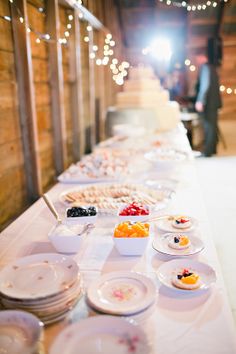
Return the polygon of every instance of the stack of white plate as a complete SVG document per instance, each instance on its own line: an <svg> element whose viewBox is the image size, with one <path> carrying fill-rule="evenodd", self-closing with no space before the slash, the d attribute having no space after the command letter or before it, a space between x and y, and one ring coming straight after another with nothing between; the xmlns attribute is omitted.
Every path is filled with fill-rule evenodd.
<svg viewBox="0 0 236 354"><path fill-rule="evenodd" d="M139 273L131 272L114 272L103 275L89 286L87 293L87 300L90 306L96 310L108 314L129 316L140 313L148 309L155 303L156 295L156 289L155 285L151 279Z"/></svg>
<svg viewBox="0 0 236 354"><path fill-rule="evenodd" d="M0 273L0 294L2 305L8 309L19 309L31 312L40 318L46 325L57 321L63 319L79 300L81 295L81 279L78 266L71 258L62 255L54 254L37 254L18 259L6 266Z"/></svg>

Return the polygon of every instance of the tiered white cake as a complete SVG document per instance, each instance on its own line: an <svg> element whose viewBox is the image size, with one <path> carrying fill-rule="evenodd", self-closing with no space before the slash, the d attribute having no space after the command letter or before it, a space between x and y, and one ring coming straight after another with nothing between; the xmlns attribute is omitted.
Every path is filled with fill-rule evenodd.
<svg viewBox="0 0 236 354"><path fill-rule="evenodd" d="M147 67L132 67L129 72L129 80L126 81L124 85L124 91L117 94L116 101L116 108L121 110L134 108L137 109L150 109L155 111L156 121L152 125L153 129L164 130L174 129L180 120L180 113L178 103L169 101L169 92L161 87L160 82L155 76L151 68Z"/></svg>

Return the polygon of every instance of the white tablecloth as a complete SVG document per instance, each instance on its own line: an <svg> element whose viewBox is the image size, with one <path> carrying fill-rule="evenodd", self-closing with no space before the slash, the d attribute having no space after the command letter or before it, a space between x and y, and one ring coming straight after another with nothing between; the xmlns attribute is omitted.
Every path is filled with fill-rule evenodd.
<svg viewBox="0 0 236 354"><path fill-rule="evenodd" d="M123 257L118 254L113 245L112 234L116 218L107 216L100 217L94 230L87 238L78 254L71 256L78 262L84 279L85 288L101 274L119 270L136 271L150 276L154 281L157 287L156 298L156 304L144 313L134 316L135 320L144 328L152 348L152 354L201 354L231 354L236 353L235 330L216 253L211 234L195 171L194 161L190 161L169 177L179 180L176 195L165 212L176 213L181 213L193 216L199 220L199 233L205 244L205 250L196 258L201 261L206 262L214 268L217 274L217 282L209 292L199 295L178 295L161 286L156 277L156 270L167 259L161 258L152 248L151 238L144 257ZM36 253L56 252L46 236L54 224L54 220L43 201L39 200L6 229L0 235L0 267L17 258ZM93 314L92 310L88 308L82 299L70 316L69 321L76 321ZM54 336L68 323L64 321L46 329L45 338L46 347L50 345ZM58 184L48 193L52 200L58 205L58 194L73 186ZM187 146L186 136L181 135L182 143ZM159 236L155 228L155 237ZM156 175L154 170L151 175Z"/></svg>

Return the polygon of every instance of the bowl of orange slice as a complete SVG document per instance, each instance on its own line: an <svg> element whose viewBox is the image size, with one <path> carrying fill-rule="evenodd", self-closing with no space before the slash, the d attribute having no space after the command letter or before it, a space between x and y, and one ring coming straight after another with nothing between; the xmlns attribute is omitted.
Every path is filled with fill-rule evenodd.
<svg viewBox="0 0 236 354"><path fill-rule="evenodd" d="M125 221L116 225L114 231L113 238L116 248L121 255L128 256L141 256L144 252L147 246L149 239L149 232L150 226L148 223L136 222Z"/></svg>

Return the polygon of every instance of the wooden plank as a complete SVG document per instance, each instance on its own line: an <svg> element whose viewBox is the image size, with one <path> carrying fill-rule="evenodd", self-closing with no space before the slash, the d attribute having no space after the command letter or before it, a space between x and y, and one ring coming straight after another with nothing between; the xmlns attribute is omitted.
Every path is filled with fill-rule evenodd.
<svg viewBox="0 0 236 354"><path fill-rule="evenodd" d="M16 74L18 85L19 106L23 145L26 179L27 192L29 200L32 201L36 200L40 195L42 190L41 185L40 167L38 145L35 100L33 81L33 75L31 53L30 43L26 25L28 21L27 22L26 0L17 0L10 4L11 8L12 25L14 45L14 49L16 70ZM25 20L23 24L19 21L19 15L17 7Z"/></svg>
<svg viewBox="0 0 236 354"><path fill-rule="evenodd" d="M95 146L96 142L96 132L95 134L96 126L96 120L95 113L96 115L95 108L95 80L94 63L94 59L90 57L91 53L93 53L93 43L94 45L93 36L93 30L92 30L88 32L89 36L89 94L90 92L89 99L89 111L90 117L91 129L90 133L91 135L90 139L91 147L92 148Z"/></svg>
<svg viewBox="0 0 236 354"><path fill-rule="evenodd" d="M59 17L58 0L47 0L46 5L46 21L47 31L50 35L53 40L48 46L49 52L49 78L51 90L52 118L53 125L54 147L54 157L56 173L61 174L66 167L66 158L67 154L66 147L66 134L65 115L63 99L63 82L62 59L61 45L59 42L60 34L59 32L60 28Z"/></svg>
<svg viewBox="0 0 236 354"><path fill-rule="evenodd" d="M73 155L74 161L78 161L83 153L84 140L83 129L83 119L82 121L83 113L82 78L81 51L80 38L81 37L80 28L79 15L79 11L75 9L73 18L72 27L69 43L69 77L71 97L71 110L72 122L73 130L72 128L73 136Z"/></svg>

